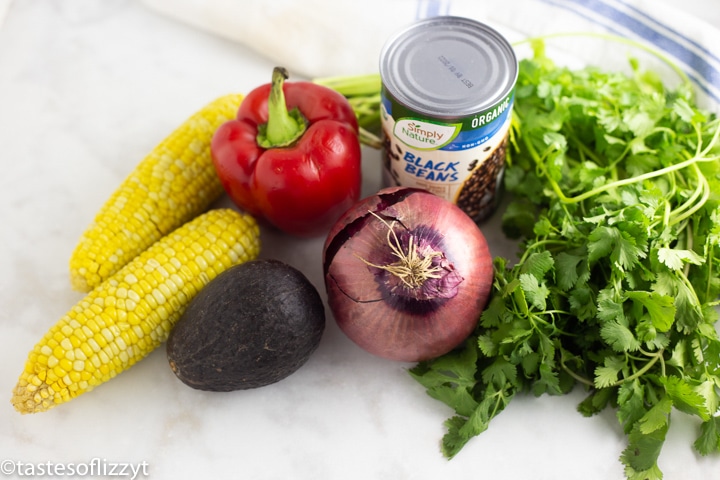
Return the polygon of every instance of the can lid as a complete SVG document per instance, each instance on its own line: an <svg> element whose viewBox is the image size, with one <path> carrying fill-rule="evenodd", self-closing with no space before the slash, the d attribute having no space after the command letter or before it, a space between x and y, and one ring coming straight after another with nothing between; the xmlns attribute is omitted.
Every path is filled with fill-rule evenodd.
<svg viewBox="0 0 720 480"><path fill-rule="evenodd" d="M513 48L501 34L487 25L468 18L452 16L438 16L416 22L389 39L383 48L380 57L380 72L384 87L398 102L415 111L437 117L454 117L475 114L494 106L505 98L514 87L518 73L518 62Z"/></svg>

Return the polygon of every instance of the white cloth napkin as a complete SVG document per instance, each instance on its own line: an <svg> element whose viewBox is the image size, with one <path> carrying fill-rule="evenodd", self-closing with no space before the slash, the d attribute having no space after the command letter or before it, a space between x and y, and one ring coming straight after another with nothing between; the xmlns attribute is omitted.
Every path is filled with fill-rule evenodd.
<svg viewBox="0 0 720 480"><path fill-rule="evenodd" d="M698 101L715 111L720 103L720 30L700 18L666 4L650 0L507 0L501 3L482 0L365 0L352 2L337 0L276 0L265 2L250 0L141 0L151 9L188 24L238 42L266 56L289 70L293 76L318 77L376 72L382 46L391 35L416 20L437 15L455 15L473 18L496 28L512 42L539 35L574 32L612 33L640 41L660 51L683 69L698 86ZM627 56L643 56L643 50L597 38L561 37L548 43L560 58L618 68L627 65ZM646 66L664 69L663 63L649 57ZM718 9L717 0L707 0L707 7ZM669 79L674 74L667 68Z"/></svg>

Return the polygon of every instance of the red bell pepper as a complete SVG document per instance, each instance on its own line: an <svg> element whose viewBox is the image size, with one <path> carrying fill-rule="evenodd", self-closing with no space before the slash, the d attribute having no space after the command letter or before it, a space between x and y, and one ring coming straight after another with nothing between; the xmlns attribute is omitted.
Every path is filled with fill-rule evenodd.
<svg viewBox="0 0 720 480"><path fill-rule="evenodd" d="M307 237L325 234L338 217L359 199L361 188L361 152L356 115L346 98L332 89L309 82L285 82L288 73L282 68L276 68L273 73L272 82L256 88L247 95L239 107L236 119L226 122L215 133L211 147L214 164L225 190L236 205L259 218L264 218L281 230L294 235Z"/></svg>

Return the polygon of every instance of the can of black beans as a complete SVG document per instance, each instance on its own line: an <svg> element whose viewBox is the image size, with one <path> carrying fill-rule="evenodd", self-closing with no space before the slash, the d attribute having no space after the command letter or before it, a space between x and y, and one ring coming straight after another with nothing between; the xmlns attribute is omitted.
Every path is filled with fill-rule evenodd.
<svg viewBox="0 0 720 480"><path fill-rule="evenodd" d="M487 219L497 207L503 175L518 66L517 58L511 44L496 30L478 21L457 16L440 16L419 21L399 32L387 41L380 55L380 72L382 83L381 115L383 134L383 186L406 186L423 188L455 203L477 222Z"/></svg>

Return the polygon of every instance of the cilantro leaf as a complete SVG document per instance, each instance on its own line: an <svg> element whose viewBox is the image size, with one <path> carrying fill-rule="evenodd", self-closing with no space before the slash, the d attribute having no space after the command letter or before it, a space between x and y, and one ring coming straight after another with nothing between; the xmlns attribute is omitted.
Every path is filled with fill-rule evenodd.
<svg viewBox="0 0 720 480"><path fill-rule="evenodd" d="M537 278L531 274L524 273L520 275L519 279L526 298L530 301L530 304L539 310L546 310L546 300L549 294L549 289L544 284L539 282Z"/></svg>
<svg viewBox="0 0 720 480"><path fill-rule="evenodd" d="M623 117L623 121L627 126L629 130L633 133L635 137L645 137L652 132L655 125L655 122L647 111L628 111Z"/></svg>
<svg viewBox="0 0 720 480"><path fill-rule="evenodd" d="M680 118L689 123L694 122L702 122L706 120L705 115L697 109L690 105L686 99L682 98L678 98L673 105L673 113L677 114Z"/></svg>
<svg viewBox="0 0 720 480"><path fill-rule="evenodd" d="M720 396L718 393L718 386L713 378L708 375L704 377L703 381L693 389L703 398L705 409L709 414L713 414L717 413L720 406Z"/></svg>
<svg viewBox="0 0 720 480"><path fill-rule="evenodd" d="M599 226L592 232L588 238L588 261L592 264L605 257L609 256L614 247L613 236L612 234L616 232L616 229L604 226Z"/></svg>
<svg viewBox="0 0 720 480"><path fill-rule="evenodd" d="M693 445L700 454L707 455L720 451L720 417L712 417L701 424L701 433Z"/></svg>
<svg viewBox="0 0 720 480"><path fill-rule="evenodd" d="M669 422L665 422L659 427L648 433L643 433L641 429L640 423L638 421L628 435L628 445L621 455L621 461L630 469L625 472L632 474L628 477L631 478L636 474L638 478L647 479L661 479L662 475L659 472L657 461L663 446L669 426Z"/></svg>
<svg viewBox="0 0 720 480"><path fill-rule="evenodd" d="M507 312L504 298L500 295L494 295L481 315L480 321L482 328L490 328L499 326L504 322L504 318L507 316Z"/></svg>
<svg viewBox="0 0 720 480"><path fill-rule="evenodd" d="M614 393L613 389L605 388L595 390L578 405L578 411L584 416L589 417L599 413L607 407L612 399Z"/></svg>
<svg viewBox="0 0 720 480"><path fill-rule="evenodd" d="M528 273L536 277L537 280L542 280L548 272L552 270L554 266L554 261L550 252L545 251L543 252L535 253L529 256L522 265L520 269L520 273Z"/></svg>
<svg viewBox="0 0 720 480"><path fill-rule="evenodd" d="M701 265L704 261L703 257L691 250L667 248L663 247L664 248L659 248L657 253L659 260L669 268L678 271L682 270L685 264L689 263L697 265Z"/></svg>
<svg viewBox="0 0 720 480"><path fill-rule="evenodd" d="M649 409L644 416L638 420L637 427L642 434L649 435L657 430L669 427L671 408L672 410L673 402L670 397L664 397Z"/></svg>
<svg viewBox="0 0 720 480"><path fill-rule="evenodd" d="M515 384L517 380L517 370L516 366L501 357L496 357L494 361L483 370L482 375L482 379L485 384L501 387L506 383Z"/></svg>
<svg viewBox="0 0 720 480"><path fill-rule="evenodd" d="M639 259L644 258L646 254L642 247L637 245L637 240L626 231L621 230L617 227L605 226L599 226L588 236L588 259L591 264L596 262L603 257L609 255L613 265L617 268L624 271L633 267L638 263Z"/></svg>
<svg viewBox="0 0 720 480"><path fill-rule="evenodd" d="M601 328L600 335L605 342L614 350L617 352L633 352L638 350L641 345L634 335L633 331L621 320L612 320L604 323Z"/></svg>
<svg viewBox="0 0 720 480"><path fill-rule="evenodd" d="M645 395L646 389L637 378L631 381L625 382L619 387L617 396L618 408L617 416L626 434L630 433L636 424L647 412L645 404Z"/></svg>
<svg viewBox="0 0 720 480"><path fill-rule="evenodd" d="M544 393L553 394L557 395L563 393L563 390L560 383L560 376L558 371L554 367L554 363L544 362L539 365L538 369L539 377L534 382L532 388L533 393L538 396Z"/></svg>
<svg viewBox="0 0 720 480"><path fill-rule="evenodd" d="M668 397L672 400L673 405L678 409L686 413L700 417L703 421L707 421L710 417L709 413L705 405L705 400L702 395L696 392L691 385L681 378L676 376L669 376L661 379Z"/></svg>
<svg viewBox="0 0 720 480"><path fill-rule="evenodd" d="M442 441L442 450L444 455L449 458L453 458L469 440L488 429L490 422L494 417L503 411L517 391L511 388L499 390L495 390L491 385L484 392L481 401L468 417L454 416L444 423L448 429Z"/></svg>
<svg viewBox="0 0 720 480"><path fill-rule="evenodd" d="M670 272L659 272L657 276L657 280L653 286L654 290L660 294L674 298L674 303L676 311L675 318L676 327L681 331L685 333L689 333L695 330L704 320L704 316L702 308L699 304L697 295L676 273Z"/></svg>
<svg viewBox="0 0 720 480"><path fill-rule="evenodd" d="M646 310L654 327L661 332L667 332L673 324L675 316L674 298L654 292L636 291L628 291L624 294L627 298L640 305Z"/></svg>
<svg viewBox="0 0 720 480"><path fill-rule="evenodd" d="M625 359L617 356L606 356L603 365L597 367L595 371L595 378L594 382L596 387L602 389L613 385L618 382L619 374L625 369L626 365Z"/></svg>
<svg viewBox="0 0 720 480"><path fill-rule="evenodd" d="M595 318L597 313L597 309L591 288L585 286L577 287L572 289L568 298L571 313L577 317L577 319L581 321Z"/></svg>
<svg viewBox="0 0 720 480"><path fill-rule="evenodd" d="M509 204L502 217L502 232L509 238L515 239L531 235L533 230L532 229L536 216L535 207L531 202L523 201L514 201ZM517 171L509 167L508 172Z"/></svg>
<svg viewBox="0 0 720 480"><path fill-rule="evenodd" d="M478 405L473 395L473 390L476 384L475 377L477 369L478 350L473 341L467 341L465 348L442 357L431 363L421 363L410 370L411 376L427 389L427 394L453 408L459 415L470 415Z"/></svg>
<svg viewBox="0 0 720 480"><path fill-rule="evenodd" d="M526 391L538 395L567 393L577 383L589 388L589 394L577 407L582 415L593 415L607 408L614 409L629 443L621 455L627 480L660 480L663 476L658 464L673 408L703 420L694 448L703 455L720 450L720 336L716 328L720 291L720 129L720 118L696 107L688 83L669 91L655 72L642 71L638 61L631 59L632 75L589 67L578 69L556 66L545 54L542 42L534 41L534 57L520 61L504 185L512 197L502 219L503 233L519 242L518 261L497 257L491 299L465 349L420 364L410 372L425 386L429 394L453 407L457 415L447 421L442 452L451 458L505 408L517 392Z"/></svg>
<svg viewBox="0 0 720 480"><path fill-rule="evenodd" d="M604 321L614 321L624 318L624 310L622 301L619 301L614 298L614 294L610 289L605 289L600 291L597 298L597 318Z"/></svg>
<svg viewBox="0 0 720 480"><path fill-rule="evenodd" d="M626 466L625 471L626 478L629 480L662 480L663 476L662 472L657 464L653 464L649 469L639 471L630 466Z"/></svg>
<svg viewBox="0 0 720 480"><path fill-rule="evenodd" d="M557 280L559 288L565 291L569 290L576 285L580 280L583 284L589 274L584 256L571 254L564 251L556 254L555 261L558 280Z"/></svg>

